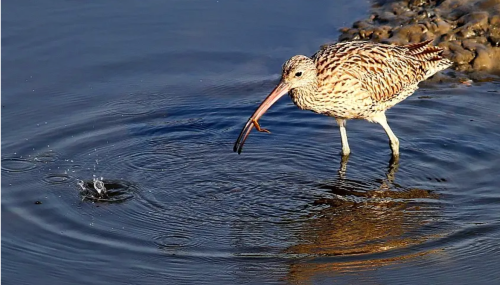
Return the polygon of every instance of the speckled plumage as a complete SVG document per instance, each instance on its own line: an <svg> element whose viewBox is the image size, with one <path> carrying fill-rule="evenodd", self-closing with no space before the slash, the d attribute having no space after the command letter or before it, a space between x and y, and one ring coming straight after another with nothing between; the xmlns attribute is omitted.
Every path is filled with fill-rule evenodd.
<svg viewBox="0 0 500 285"><path fill-rule="evenodd" d="M295 104L300 108L342 119L369 119L373 116L390 108L412 94L418 88L417 84L431 76L437 72L450 66L452 62L441 57L442 49L428 45L430 41L421 43L405 46L397 46L364 42L346 42L324 46L310 58L299 56L293 57L284 64L283 69L284 78L295 70L301 69L301 65L314 65L317 77L310 86L306 86L290 90L290 94Z"/></svg>
<svg viewBox="0 0 500 285"><path fill-rule="evenodd" d="M283 64L281 82L251 117L242 131L235 145L235 151L240 152L246 138L254 125L260 131L267 131L259 127L257 122L260 117L277 99L288 92L294 102L299 108L309 110L335 118L340 127L342 139L342 154L347 155L350 151L347 141L345 126L347 119L363 119L381 124L390 138L393 155L397 156L399 152L399 142L388 126L385 116L385 111L403 100L415 92L418 88L418 83L424 80L438 72L451 66L451 61L442 57L442 48L431 46L429 41L403 46L398 46L367 42L355 41L338 43L324 46L311 57L300 55L294 56Z"/></svg>

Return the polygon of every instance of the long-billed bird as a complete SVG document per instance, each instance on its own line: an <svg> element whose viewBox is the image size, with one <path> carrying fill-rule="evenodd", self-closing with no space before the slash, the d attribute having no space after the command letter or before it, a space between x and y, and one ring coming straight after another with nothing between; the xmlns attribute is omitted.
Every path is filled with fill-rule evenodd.
<svg viewBox="0 0 500 285"><path fill-rule="evenodd" d="M347 156L350 152L346 130L346 119L363 119L380 124L388 135L393 156L399 157L399 141L392 131L387 122L385 111L397 104L415 92L418 88L418 83L451 66L452 62L442 56L443 49L430 45L432 39L424 42L402 46L356 41L338 43L324 46L311 57L300 55L293 56L283 64L281 80L275 88L261 104L249 119L240 134L234 146L234 151L240 153L249 134L254 127L261 132L270 132L260 126L258 121L265 112L279 99L288 92L295 105L302 109L308 110L335 118L340 129L342 148L342 155Z"/></svg>

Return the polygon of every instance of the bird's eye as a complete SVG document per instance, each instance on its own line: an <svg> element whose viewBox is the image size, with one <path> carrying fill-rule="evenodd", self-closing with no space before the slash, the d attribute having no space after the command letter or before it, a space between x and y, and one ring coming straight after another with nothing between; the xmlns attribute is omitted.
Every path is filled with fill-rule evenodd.
<svg viewBox="0 0 500 285"><path fill-rule="evenodd" d="M298 77L302 76L302 72L296 72L295 75L295 77Z"/></svg>

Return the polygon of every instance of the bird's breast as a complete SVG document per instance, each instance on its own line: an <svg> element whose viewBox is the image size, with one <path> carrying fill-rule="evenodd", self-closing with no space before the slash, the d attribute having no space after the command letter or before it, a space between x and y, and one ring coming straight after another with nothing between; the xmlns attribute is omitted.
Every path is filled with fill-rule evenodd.
<svg viewBox="0 0 500 285"><path fill-rule="evenodd" d="M358 86L355 88L336 88L337 86L332 87L334 88L319 88L313 91L306 89L294 89L290 91L290 95L295 105L301 109L313 111L313 112L339 118L352 119L364 118L368 116L373 112L372 107L372 101L368 94Z"/></svg>
<svg viewBox="0 0 500 285"><path fill-rule="evenodd" d="M314 99L314 95L309 92L306 92L305 90L298 88L294 89L292 89L289 93L292 100L295 105L299 108L305 110L310 110L314 111L314 109L317 104L316 104Z"/></svg>

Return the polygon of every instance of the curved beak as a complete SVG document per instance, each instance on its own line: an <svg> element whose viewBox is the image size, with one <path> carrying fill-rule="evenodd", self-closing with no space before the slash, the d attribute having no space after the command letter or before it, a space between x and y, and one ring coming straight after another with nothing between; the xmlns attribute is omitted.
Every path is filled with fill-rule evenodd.
<svg viewBox="0 0 500 285"><path fill-rule="evenodd" d="M268 132L267 130L261 129L257 122L264 113L279 99L289 91L289 86L282 80L261 104L253 114L248 120L246 124L242 130L234 146L233 151L238 152L239 155L242 150L244 144L253 127L257 127L258 131L264 131Z"/></svg>

